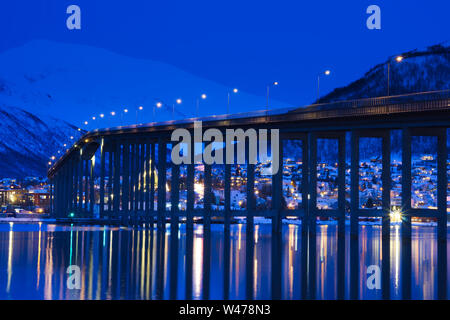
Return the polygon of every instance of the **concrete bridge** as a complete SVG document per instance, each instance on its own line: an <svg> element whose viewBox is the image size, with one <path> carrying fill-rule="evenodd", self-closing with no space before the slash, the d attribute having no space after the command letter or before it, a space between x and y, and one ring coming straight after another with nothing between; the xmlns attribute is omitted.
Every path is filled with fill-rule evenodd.
<svg viewBox="0 0 450 320"><path fill-rule="evenodd" d="M445 297L447 265L446 252L447 224L447 130L450 126L450 90L320 104L302 108L208 117L95 130L87 133L78 141L50 168L48 175L52 183L52 216L61 221L74 221L93 218L97 222L147 226L155 224L162 230L169 219L175 229L180 221L186 222L188 231L198 218L204 223L206 233L210 224L216 220L224 223L226 231L235 216L246 216L248 237L252 235L255 216L272 219L274 249L280 246L281 220L287 217L296 217L302 220L302 232L308 232L309 240L302 249L315 257L315 226L318 218L331 218L337 220L339 232L338 250L345 251L345 219L349 215L352 238L350 245L351 260L351 296L358 297L359 265L358 222L361 217L378 217L382 219L383 297L389 297L389 246L390 224L393 210L391 198L391 132L401 130L401 201L399 210L403 240L402 249L402 261L411 261L411 217L433 218L437 221L439 242L438 255L439 298ZM178 127L194 132L194 120L203 120L203 131L209 128L226 129L279 129L280 135L279 151L280 157L279 172L263 182L270 186L265 191L264 205L259 205L256 186L260 182L258 172L263 164L249 164L245 166L245 175L233 175L233 165L226 164L221 167L199 163L184 165L174 165L168 156L172 147L171 134ZM412 139L430 135L436 139L436 206L425 208L412 206ZM373 206L360 206L360 142L367 137L378 138L381 142L381 204ZM326 139L336 144L336 176L332 183L333 206L318 206L318 184L321 178L318 166L318 141ZM294 189L298 191L293 205L286 204L283 170L292 150L298 150L296 166L298 173ZM345 254L338 260L338 293L343 294L344 287ZM236 183L246 190L241 200L244 206L237 208L234 202ZM411 276L411 263L402 263L402 276ZM411 281L404 281L403 292L407 298L411 291ZM314 288L315 274L305 274L310 288ZM213 188L218 188L223 196L223 202L214 196ZM350 168L350 181L346 191L346 173ZM288 146L294 142L301 147L297 149ZM310 259L311 266L315 271L315 259ZM275 258L272 268L280 268ZM350 154L350 161L346 160L346 154ZM198 200L198 192L204 195ZM236 145L225 145L225 149ZM345 143L349 135L350 143ZM277 286L276 278L272 283Z"/></svg>

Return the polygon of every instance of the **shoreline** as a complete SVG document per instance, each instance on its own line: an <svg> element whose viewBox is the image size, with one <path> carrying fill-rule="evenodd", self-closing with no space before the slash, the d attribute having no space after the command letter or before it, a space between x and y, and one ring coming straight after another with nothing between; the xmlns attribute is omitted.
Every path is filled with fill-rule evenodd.
<svg viewBox="0 0 450 320"><path fill-rule="evenodd" d="M118 221L112 221L105 223L107 221L96 219L81 219L73 220L71 219L59 220L52 218L22 217L17 218L9 217L2 217L0 220L0 224L16 223L23 224L34 224L39 223L63 225L71 225L104 226L114 226L123 225ZM254 225L271 224L271 219L262 217L254 217ZM282 224L302 225L301 219L290 219L282 218ZM370 226L381 226L381 221L359 221L359 225ZM437 226L437 222L412 222L412 226ZM243 217L235 217L229 224L246 224L246 219ZM324 221L318 220L316 225L333 225L337 224L337 221ZM212 220L210 224L224 224L223 220ZM203 219L198 219L193 221L194 224L203 224ZM401 223L395 222L391 222L391 226L401 226ZM345 224L350 226L350 221L346 218ZM186 224L186 221L180 220L179 224ZM170 220L166 220L166 224L170 224ZM447 222L447 226L450 226L450 222Z"/></svg>

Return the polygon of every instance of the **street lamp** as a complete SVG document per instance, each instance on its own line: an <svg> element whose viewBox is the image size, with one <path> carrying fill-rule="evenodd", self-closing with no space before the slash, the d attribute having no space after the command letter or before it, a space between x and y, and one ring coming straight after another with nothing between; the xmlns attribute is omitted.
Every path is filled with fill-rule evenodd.
<svg viewBox="0 0 450 320"><path fill-rule="evenodd" d="M161 108L163 106L162 102L158 102L155 104L157 108ZM156 120L155 117L155 106L153 106L153 118L154 122Z"/></svg>
<svg viewBox="0 0 450 320"><path fill-rule="evenodd" d="M175 103L173 103L172 114L173 120L175 119L175 115L174 117L175 111ZM176 99L176 104L180 105L182 103L182 99Z"/></svg>
<svg viewBox="0 0 450 320"><path fill-rule="evenodd" d="M279 82L277 81L275 81L271 84L267 85L266 96L266 112L268 112L269 108L269 90L271 86L278 86L279 84Z"/></svg>
<svg viewBox="0 0 450 320"><path fill-rule="evenodd" d="M227 108L227 116L230 112L230 92L228 92ZM238 89L236 88L235 87L232 91L234 92L232 93L238 93Z"/></svg>
<svg viewBox="0 0 450 320"><path fill-rule="evenodd" d="M198 118L199 115L199 107L200 99L198 98L197 97L196 106L196 112ZM202 94L201 96L201 100L202 98L204 101L207 97L206 94Z"/></svg>
<svg viewBox="0 0 450 320"><path fill-rule="evenodd" d="M143 110L143 106L139 106L136 110L136 124L138 124L138 111L139 111Z"/></svg>
<svg viewBox="0 0 450 320"><path fill-rule="evenodd" d="M317 77L317 101L319 100L320 96L320 74L321 76L320 72ZM331 72L329 71L331 70L325 70L327 71L323 72L324 75L329 76Z"/></svg>
<svg viewBox="0 0 450 320"><path fill-rule="evenodd" d="M388 60L387 65L387 96L390 96L390 60ZM395 60L398 64L399 63L404 59L403 56L400 55L395 58Z"/></svg>

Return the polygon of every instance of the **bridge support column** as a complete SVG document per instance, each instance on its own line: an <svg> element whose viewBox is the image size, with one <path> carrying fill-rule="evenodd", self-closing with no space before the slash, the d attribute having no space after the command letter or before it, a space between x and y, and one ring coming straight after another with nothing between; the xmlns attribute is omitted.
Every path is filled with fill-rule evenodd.
<svg viewBox="0 0 450 320"><path fill-rule="evenodd" d="M195 147L194 136L191 131L191 143L188 147L187 153L191 158L191 164L187 164L187 195L186 228L186 285L185 289L186 289L185 295L188 300L192 298L192 293L193 285L192 281L193 271L193 229L194 201L195 197L194 188L194 157Z"/></svg>
<svg viewBox="0 0 450 320"><path fill-rule="evenodd" d="M231 220L231 213L230 209L231 197L230 191L231 191L230 185L231 175L231 165L226 163L226 150L225 148L224 157L225 168L225 172L224 201L224 300L229 300L230 284L230 277L231 267L230 263L231 237L231 230L230 226ZM225 146L226 149L229 146Z"/></svg>
<svg viewBox="0 0 450 320"><path fill-rule="evenodd" d="M95 205L95 187L94 189L95 183L95 157L94 155L91 159L87 161L90 162L90 172L89 176L90 186L89 185L90 191L89 193L90 197L90 216L91 218L95 218L95 209L94 211Z"/></svg>
<svg viewBox="0 0 450 320"><path fill-rule="evenodd" d="M165 187L166 183L166 143L161 137L158 141L158 200L157 204L158 212L158 228L163 229L165 228L166 212L166 191Z"/></svg>
<svg viewBox="0 0 450 320"><path fill-rule="evenodd" d="M390 222L391 200L390 196L391 190L391 174L390 170L391 162L391 133L388 129L384 134L382 138L382 208L383 206L382 213L382 298L386 300L390 299Z"/></svg>
<svg viewBox="0 0 450 320"><path fill-rule="evenodd" d="M272 219L272 229L271 246L272 250L271 255L271 283L272 299L276 300L281 298L282 286L282 224L283 212L282 199L283 195L282 190L283 154L283 140L280 139L278 146L279 162L278 166L279 170L276 174L272 175L272 210L273 214ZM271 143L271 149L274 150L275 146Z"/></svg>
<svg viewBox="0 0 450 320"><path fill-rule="evenodd" d="M179 210L178 206L179 202L179 184L180 166L172 164L172 172L171 195L171 219L170 252L170 262L171 260L170 269L170 299L177 299L178 268L178 249L179 215Z"/></svg>
<svg viewBox="0 0 450 320"><path fill-rule="evenodd" d="M447 299L447 198L447 140L447 132L446 128L438 129L438 136L437 169L437 189L438 223L438 299L445 300Z"/></svg>
<svg viewBox="0 0 450 320"><path fill-rule="evenodd" d="M359 199L359 140L356 132L352 130L351 135L351 186L350 190L351 194L350 227L350 299L355 300L359 298L359 225L358 217Z"/></svg>
<svg viewBox="0 0 450 320"><path fill-rule="evenodd" d="M150 177L152 173L150 168L151 154L151 145L148 141L146 144L145 165L145 218L145 223L146 229L149 225L150 221L150 193L151 195L150 186Z"/></svg>
<svg viewBox="0 0 450 320"><path fill-rule="evenodd" d="M151 158L150 169L151 173L150 178L150 210L151 214L150 219L150 224L153 229L154 220L155 208L154 204L155 200L155 162L156 156L155 143L151 143Z"/></svg>
<svg viewBox="0 0 450 320"><path fill-rule="evenodd" d="M111 220L113 216L113 197L112 199L113 191L113 164L114 160L113 155L114 144L111 143L109 153L108 174L108 182L107 186L108 194L108 204L107 208L108 212L108 218L111 223Z"/></svg>
<svg viewBox="0 0 450 320"><path fill-rule="evenodd" d="M100 194L99 211L99 215L100 219L104 220L104 205L105 185L105 159L104 144L104 140L103 138L101 142L100 153Z"/></svg>
<svg viewBox="0 0 450 320"><path fill-rule="evenodd" d="M246 299L250 300L254 299L253 289L254 281L255 281L254 276L254 223L255 203L254 188L255 170L254 159L250 159L248 144L246 144L247 175L247 206L246 229Z"/></svg>
<svg viewBox="0 0 450 320"><path fill-rule="evenodd" d="M120 144L117 142L115 142L114 147L114 158L113 173L114 177L113 186L113 217L117 219L118 217L119 219L120 211L120 150Z"/></svg>
<svg viewBox="0 0 450 320"><path fill-rule="evenodd" d="M210 278L211 246L211 219L212 211L211 213L212 188L211 165L204 164L204 192L203 233L203 271L204 269L203 278L203 299L207 301L210 297Z"/></svg>
<svg viewBox="0 0 450 320"><path fill-rule="evenodd" d="M402 278L402 299L411 299L411 254L412 256L411 247L411 135L409 127L402 129L402 210L403 212L401 229L402 237Z"/></svg>
<svg viewBox="0 0 450 320"><path fill-rule="evenodd" d="M344 132L338 136L338 209L338 214L337 218L338 222L338 231L337 248L338 252L337 271L337 298L341 300L345 298L345 220L346 216L345 205L345 190L346 148L346 137Z"/></svg>
<svg viewBox="0 0 450 320"><path fill-rule="evenodd" d="M308 260L307 267L308 281L306 286L308 299L316 299L316 218L317 181L317 137L315 133L308 133L309 157L309 167L308 174L309 178L308 193L308 204L306 217L307 221L307 248Z"/></svg>
<svg viewBox="0 0 450 320"><path fill-rule="evenodd" d="M128 225L129 221L130 211L130 145L129 141L123 141L123 167L122 190L122 215L121 219L122 223Z"/></svg>

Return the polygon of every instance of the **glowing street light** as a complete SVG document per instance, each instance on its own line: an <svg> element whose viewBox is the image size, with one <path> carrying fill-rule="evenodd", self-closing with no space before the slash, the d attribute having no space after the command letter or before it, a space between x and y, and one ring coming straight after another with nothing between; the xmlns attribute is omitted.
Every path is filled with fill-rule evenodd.
<svg viewBox="0 0 450 320"><path fill-rule="evenodd" d="M271 86L278 86L279 84L279 82L278 81L274 81L274 82L268 85L267 84L266 93L266 112L268 112L269 108L269 91Z"/></svg>
<svg viewBox="0 0 450 320"><path fill-rule="evenodd" d="M172 118L175 119L175 103L173 104L172 113ZM182 103L182 99L179 98L175 100L176 104L180 105Z"/></svg>
<svg viewBox="0 0 450 320"><path fill-rule="evenodd" d="M387 65L387 96L390 96L390 60L388 60ZM403 61L404 57L400 55L395 58L395 60L398 64L399 63Z"/></svg>
<svg viewBox="0 0 450 320"><path fill-rule="evenodd" d="M101 115L100 113L100 117L103 118L104 116L103 112Z"/></svg>
<svg viewBox="0 0 450 320"><path fill-rule="evenodd" d="M198 98L197 97L196 104L196 115L198 118L199 114L199 109L200 99ZM201 94L201 99L203 99L204 101L207 97L207 95L205 94Z"/></svg>
<svg viewBox="0 0 450 320"><path fill-rule="evenodd" d="M320 75L322 74L318 74L317 79L317 102L320 98ZM323 72L324 75L329 76L331 73L331 71L329 70L327 70Z"/></svg>
<svg viewBox="0 0 450 320"><path fill-rule="evenodd" d="M228 92L227 107L227 116L230 112L230 92ZM238 93L238 89L236 88L235 87L232 91L234 92L232 93Z"/></svg>
<svg viewBox="0 0 450 320"><path fill-rule="evenodd" d="M84 124L87 125L88 125L88 121L85 121Z"/></svg>
<svg viewBox="0 0 450 320"><path fill-rule="evenodd" d="M116 114L113 110L111 113L112 116L115 116Z"/></svg>

